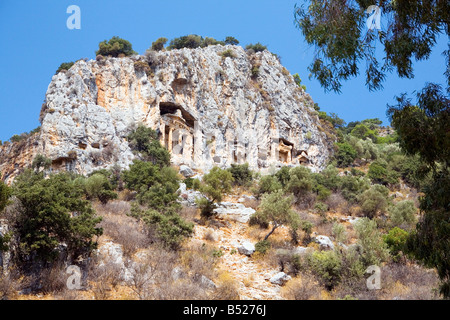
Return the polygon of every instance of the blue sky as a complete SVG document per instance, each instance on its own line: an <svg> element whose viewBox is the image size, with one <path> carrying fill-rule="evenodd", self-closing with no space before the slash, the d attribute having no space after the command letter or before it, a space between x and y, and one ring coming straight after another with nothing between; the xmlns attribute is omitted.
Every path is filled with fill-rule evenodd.
<svg viewBox="0 0 450 320"><path fill-rule="evenodd" d="M388 123L386 117L386 104L394 102L393 97L403 92L411 92L421 88L429 81L445 84L444 71L445 61L441 54L446 48L448 39L443 35L428 61L415 64L415 80L399 80L395 74L388 77L383 91L371 92L366 88L364 78L359 77L345 83L341 94L325 93L316 80L309 80L307 68L312 60L314 50L306 45L300 31L294 27L294 5L302 0L189 0L171 0L163 1L141 0L118 1L114 0L0 0L0 38L2 42L0 53L0 141L8 140L12 135L30 131L38 126L39 112L52 76L61 63L85 58L94 59L99 42L116 35L131 41L134 50L141 54L159 37L173 38L189 34L197 34L221 40L230 35L236 37L242 45L259 42L268 46L269 50L280 55L284 66L292 73L299 73L310 94L323 110L336 113L348 122L377 117ZM81 30L68 30L65 22L69 16L66 12L67 6L77 4L81 9Z"/></svg>

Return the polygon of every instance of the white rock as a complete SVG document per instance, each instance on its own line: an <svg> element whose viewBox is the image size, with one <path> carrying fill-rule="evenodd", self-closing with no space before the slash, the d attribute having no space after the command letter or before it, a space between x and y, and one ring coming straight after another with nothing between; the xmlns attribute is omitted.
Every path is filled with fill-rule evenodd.
<svg viewBox="0 0 450 320"><path fill-rule="evenodd" d="M291 276L288 275L283 272L279 272L269 280L272 284L280 285L280 286L284 285L287 281L291 280Z"/></svg>
<svg viewBox="0 0 450 320"><path fill-rule="evenodd" d="M256 212L254 209L245 207L243 204L239 203L226 202L222 202L218 204L218 207L214 211L218 216L218 218L226 220L236 221L242 223L247 223L252 215Z"/></svg>
<svg viewBox="0 0 450 320"><path fill-rule="evenodd" d="M195 174L193 170L188 166L184 165L181 165L180 168L179 172L186 178L193 177Z"/></svg>
<svg viewBox="0 0 450 320"><path fill-rule="evenodd" d="M245 241L237 248L239 253L243 255L250 256L255 252L255 245L248 241Z"/></svg>
<svg viewBox="0 0 450 320"><path fill-rule="evenodd" d="M334 249L334 245L330 238L326 236L320 235L316 237L315 236L315 241L320 244L321 249Z"/></svg>

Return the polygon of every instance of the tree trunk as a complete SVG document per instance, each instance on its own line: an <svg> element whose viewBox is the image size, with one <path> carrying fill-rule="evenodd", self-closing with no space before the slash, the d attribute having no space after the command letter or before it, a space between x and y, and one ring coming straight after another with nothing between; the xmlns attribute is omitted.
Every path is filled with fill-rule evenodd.
<svg viewBox="0 0 450 320"><path fill-rule="evenodd" d="M275 230L278 226L277 222L276 224L275 222L274 225L271 231L265 236L264 240L265 242L268 238Z"/></svg>

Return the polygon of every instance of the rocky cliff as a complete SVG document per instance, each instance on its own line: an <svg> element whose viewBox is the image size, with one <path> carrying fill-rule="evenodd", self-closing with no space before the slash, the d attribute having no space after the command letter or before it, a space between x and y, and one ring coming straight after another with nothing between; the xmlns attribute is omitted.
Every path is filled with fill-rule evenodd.
<svg viewBox="0 0 450 320"><path fill-rule="evenodd" d="M71 170L84 174L117 164L125 169L135 157L128 145L126 137L140 123L155 129L159 133L160 141L172 154L172 160L175 165L185 164L195 169L206 171L215 165L225 167L235 163L248 162L252 168L264 170L285 164L292 165L303 164L315 169L322 169L330 154L331 142L321 127L311 99L295 82L293 78L274 55L267 51L250 54L240 47L219 45L200 49L186 49L148 53L144 56L117 58L98 57L91 61L79 60L70 70L59 73L53 77L46 94L46 101L42 107L40 119L42 124L40 132L23 143L20 151L9 145L0 149L0 169L5 180L11 179L38 153L52 159L52 170ZM14 150L15 156L9 155Z"/></svg>

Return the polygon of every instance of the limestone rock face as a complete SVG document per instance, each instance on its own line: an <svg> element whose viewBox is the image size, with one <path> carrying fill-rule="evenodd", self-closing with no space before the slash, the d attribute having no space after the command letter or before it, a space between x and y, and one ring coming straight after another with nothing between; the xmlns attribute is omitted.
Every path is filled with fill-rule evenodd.
<svg viewBox="0 0 450 320"><path fill-rule="evenodd" d="M283 165L304 164L316 170L323 168L330 153L332 143L321 128L311 97L295 84L292 76L269 51L249 54L241 47L216 45L200 49L184 49L151 53L146 55L121 58L105 58L98 61L79 60L69 71L59 73L53 77L46 94L46 102L41 111L41 130L32 149L33 154L42 154L53 160L53 171L70 170L84 175L101 168L108 168L114 165L127 168L135 158L127 143L126 136L140 123L158 131L161 143L171 152L173 165L185 165L195 170L206 172L214 166L227 167L234 163L248 163L252 169L268 170ZM231 50L235 56L225 58L220 54L226 50ZM2 164L0 168L2 172L12 164ZM150 68L144 70L140 66L148 64ZM8 175L14 175L13 169ZM7 152L1 147L0 152Z"/></svg>

